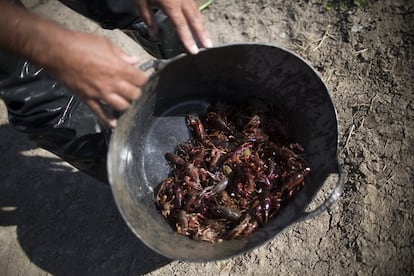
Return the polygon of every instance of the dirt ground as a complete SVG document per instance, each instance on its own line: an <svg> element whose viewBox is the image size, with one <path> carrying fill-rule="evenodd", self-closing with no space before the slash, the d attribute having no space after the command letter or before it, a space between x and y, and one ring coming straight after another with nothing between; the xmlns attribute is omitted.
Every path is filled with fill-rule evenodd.
<svg viewBox="0 0 414 276"><path fill-rule="evenodd" d="M346 181L342 197L329 211L310 221L295 224L263 246L246 254L222 261L205 263L191 263L168 260L150 250L133 235L120 216L108 187L75 170L51 154L34 146L31 142L8 125L5 107L0 105L0 207L0 275L185 275L215 275L413 275L414 271L414 185L414 80L414 6L412 1L369 1L369 7L364 10L356 7L341 11L335 9L327 10L325 1L291 1L271 0L221 1L217 0L203 13L215 44L238 42L266 42L292 50L306 59L319 71L329 88L338 113L340 134L339 160L343 167ZM94 25L76 17L55 1L24 1L32 9L47 16L54 16L68 27L106 34ZM113 41L133 52L136 46L117 32ZM42 10L41 5L49 7Z"/></svg>

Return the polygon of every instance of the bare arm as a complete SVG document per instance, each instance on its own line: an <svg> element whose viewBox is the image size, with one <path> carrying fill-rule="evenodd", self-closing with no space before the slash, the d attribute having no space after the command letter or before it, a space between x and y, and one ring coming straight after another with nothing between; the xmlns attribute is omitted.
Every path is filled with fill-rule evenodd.
<svg viewBox="0 0 414 276"><path fill-rule="evenodd" d="M23 8L13 4L6 0L0 0L0 48L26 58L43 67L51 74L77 94L104 122L113 127L117 124L115 119L103 111L102 102L119 111L124 111L130 106L130 102L140 96L141 92L140 88L147 80L146 74L135 68L136 59L128 55L105 38L95 35L72 31L66 29L50 21L31 13Z"/></svg>

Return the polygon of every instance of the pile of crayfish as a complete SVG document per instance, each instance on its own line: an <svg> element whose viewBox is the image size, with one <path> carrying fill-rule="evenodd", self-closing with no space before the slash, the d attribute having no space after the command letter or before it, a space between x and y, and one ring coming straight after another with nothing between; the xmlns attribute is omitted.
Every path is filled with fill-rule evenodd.
<svg viewBox="0 0 414 276"><path fill-rule="evenodd" d="M162 215L177 232L193 239L213 242L231 239L247 238L257 229L268 223L269 219L273 218L288 201L298 193L305 184L305 179L311 169L305 165L303 146L292 141L288 123L280 107L256 99L249 101L248 105L241 107L232 106L221 103L210 107L203 116L188 114L185 119L193 137L187 141L179 144L173 152L168 152L165 156L172 167L172 173L157 187L155 202Z"/></svg>

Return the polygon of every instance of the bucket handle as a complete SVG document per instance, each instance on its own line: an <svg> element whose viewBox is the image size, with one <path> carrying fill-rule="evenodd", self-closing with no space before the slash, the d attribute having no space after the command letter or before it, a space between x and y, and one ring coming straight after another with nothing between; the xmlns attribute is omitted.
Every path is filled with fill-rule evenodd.
<svg viewBox="0 0 414 276"><path fill-rule="evenodd" d="M145 72L151 69L154 69L154 71L158 71L163 68L165 67L165 66L168 62L168 60L162 59L153 59L145 62L139 66L140 70L144 71Z"/></svg>
<svg viewBox="0 0 414 276"><path fill-rule="evenodd" d="M337 169L338 179L335 187L333 191L325 201L319 206L315 209L308 212L306 211L303 212L302 216L299 217L298 221L302 221L307 220L314 218L324 212L328 210L331 206L334 203L338 200L341 195L343 191L344 183L344 179L343 172L341 167L338 162L337 165Z"/></svg>
<svg viewBox="0 0 414 276"><path fill-rule="evenodd" d="M168 59L154 59L146 61L139 66L139 69L145 72L151 69L152 69L156 72L164 68L166 65L175 60L182 58L182 57L187 55L186 53L182 53L176 56Z"/></svg>

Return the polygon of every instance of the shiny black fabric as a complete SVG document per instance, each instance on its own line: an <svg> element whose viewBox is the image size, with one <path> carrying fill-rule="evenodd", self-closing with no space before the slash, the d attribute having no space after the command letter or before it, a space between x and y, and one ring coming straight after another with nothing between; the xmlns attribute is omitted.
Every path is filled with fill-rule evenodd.
<svg viewBox="0 0 414 276"><path fill-rule="evenodd" d="M85 104L65 87L49 76L43 69L5 53L0 53L0 76L4 76L0 82L0 98L5 102L8 112L9 123L16 129L24 133L40 147L54 153L80 170L106 183L107 182L106 161L107 149L110 133Z"/></svg>

